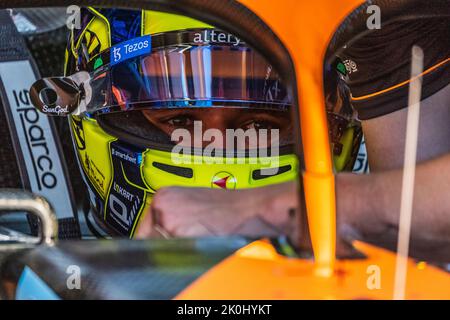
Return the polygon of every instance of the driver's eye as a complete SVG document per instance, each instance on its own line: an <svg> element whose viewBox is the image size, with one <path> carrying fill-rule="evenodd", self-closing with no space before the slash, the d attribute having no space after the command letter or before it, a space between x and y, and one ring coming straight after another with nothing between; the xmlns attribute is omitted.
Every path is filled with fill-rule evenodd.
<svg viewBox="0 0 450 320"><path fill-rule="evenodd" d="M172 117L165 122L172 126L177 127L191 127L193 124L194 120L192 117L185 115L179 115L181 116Z"/></svg>
<svg viewBox="0 0 450 320"><path fill-rule="evenodd" d="M278 129L278 125L275 123L270 121L257 120L249 122L242 126L242 129L247 130L253 129L258 130L266 129L269 130L274 129Z"/></svg>

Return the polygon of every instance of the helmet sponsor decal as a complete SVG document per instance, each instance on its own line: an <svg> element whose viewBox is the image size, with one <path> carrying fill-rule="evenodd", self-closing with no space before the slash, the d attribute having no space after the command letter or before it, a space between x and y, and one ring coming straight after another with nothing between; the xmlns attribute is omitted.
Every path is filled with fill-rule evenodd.
<svg viewBox="0 0 450 320"><path fill-rule="evenodd" d="M72 117L71 120L73 136L74 136L76 144L78 150L85 150L86 148L85 134L84 133L82 119L77 117Z"/></svg>
<svg viewBox="0 0 450 320"><path fill-rule="evenodd" d="M132 164L136 165L140 165L142 160L142 155L141 153L129 152L116 148L112 148L111 150L113 158L114 157L116 157L124 161L130 162Z"/></svg>
<svg viewBox="0 0 450 320"><path fill-rule="evenodd" d="M227 172L220 172L216 174L215 174L213 178L212 179L211 186L212 188L216 188L232 190L236 189L237 181L235 177L231 174Z"/></svg>
<svg viewBox="0 0 450 320"><path fill-rule="evenodd" d="M231 34L217 30L213 29L207 29L201 32L195 33L193 41L196 44L229 44L234 46L238 46L241 44L245 44L241 39Z"/></svg>
<svg viewBox="0 0 450 320"><path fill-rule="evenodd" d="M91 160L87 152L86 154L85 152L83 162L83 166L89 179L94 186L96 190L100 191L99 192L105 188L105 176L95 163Z"/></svg>
<svg viewBox="0 0 450 320"><path fill-rule="evenodd" d="M121 43L115 46L111 47L110 56L110 65L112 66L116 64L120 63L132 58L151 53L151 35L147 35L141 37L135 38Z"/></svg>
<svg viewBox="0 0 450 320"><path fill-rule="evenodd" d="M120 142L116 141L111 144L111 152L113 168L113 176L111 185L109 189L105 209L104 218L107 224L111 226L121 234L132 237L134 229L145 206L148 189L141 177L140 170L141 160L141 153L126 149Z"/></svg>

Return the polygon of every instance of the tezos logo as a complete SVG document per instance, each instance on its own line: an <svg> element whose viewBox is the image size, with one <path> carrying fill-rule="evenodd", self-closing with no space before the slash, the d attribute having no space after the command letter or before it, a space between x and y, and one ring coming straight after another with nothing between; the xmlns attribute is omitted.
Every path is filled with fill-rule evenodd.
<svg viewBox="0 0 450 320"><path fill-rule="evenodd" d="M118 47L114 47L113 50L114 63L115 62L116 62L120 60L122 56L121 57L120 49L122 48Z"/></svg>
<svg viewBox="0 0 450 320"><path fill-rule="evenodd" d="M151 35L147 35L141 37L135 38L121 43L111 48L110 55L110 64L113 65L127 60L133 58L151 53Z"/></svg>

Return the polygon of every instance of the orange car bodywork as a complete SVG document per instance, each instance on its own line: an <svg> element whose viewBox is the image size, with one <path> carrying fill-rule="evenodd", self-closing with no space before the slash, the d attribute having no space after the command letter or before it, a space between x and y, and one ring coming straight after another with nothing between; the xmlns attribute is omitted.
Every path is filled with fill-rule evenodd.
<svg viewBox="0 0 450 320"><path fill-rule="evenodd" d="M364 2L360 0L323 0L319 1L293 0L284 0L280 2L269 0L239 0L268 24L283 43L290 53L295 65L295 71L297 80L303 144L306 170L303 174L306 204L315 261L288 258L278 255L270 244L261 240L251 244L209 271L178 296L179 299L393 299L394 276L396 257L394 253L359 242L355 242L355 247L367 256L367 259L353 260L335 260L336 234L336 205L334 175L328 134L323 85L323 63L327 47L335 31L348 14ZM422 262L418 264L411 259L408 263L407 282L405 294L407 299L450 299L450 274ZM378 275L380 283L370 283L375 280Z"/></svg>
<svg viewBox="0 0 450 320"><path fill-rule="evenodd" d="M396 255L388 251L360 242L354 242L355 247L366 255L368 259L348 260L336 260L335 269L332 276L328 277L317 276L314 271L315 267L313 261L309 260L287 258L278 254L270 243L263 241L257 241L243 248L230 257L211 269L183 291L177 298L189 300L194 299L239 299L243 300L250 299L273 300L280 299L286 300L297 299L377 299L386 300L393 299L394 279ZM424 262L416 262L408 260L407 283L405 290L405 299L450 299L450 276L446 272L429 265Z"/></svg>

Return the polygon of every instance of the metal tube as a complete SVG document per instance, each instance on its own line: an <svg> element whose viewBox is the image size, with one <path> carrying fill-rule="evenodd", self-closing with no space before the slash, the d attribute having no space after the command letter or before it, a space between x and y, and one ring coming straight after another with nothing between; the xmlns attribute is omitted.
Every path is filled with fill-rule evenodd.
<svg viewBox="0 0 450 320"><path fill-rule="evenodd" d="M0 191L0 211L23 211L28 212L40 218L41 226L41 238L40 243L51 246L55 244L58 232L58 225L56 216L50 204L42 197L33 194L29 192L20 190L5 189Z"/></svg>

